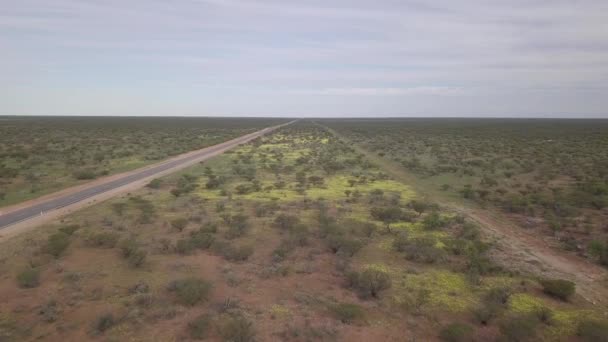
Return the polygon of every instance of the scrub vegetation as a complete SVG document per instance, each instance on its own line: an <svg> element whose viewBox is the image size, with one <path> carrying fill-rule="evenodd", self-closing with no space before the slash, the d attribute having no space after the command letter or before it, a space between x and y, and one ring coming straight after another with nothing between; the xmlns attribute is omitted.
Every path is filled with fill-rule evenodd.
<svg viewBox="0 0 608 342"><path fill-rule="evenodd" d="M608 266L608 135L608 120L462 119L383 119L379 120L330 120L320 121L357 145L399 165L413 175L421 188L435 192L440 197L463 201L491 210L499 210L525 229L536 230L557 242L561 248L595 260L602 265Z"/></svg>
<svg viewBox="0 0 608 342"><path fill-rule="evenodd" d="M80 211L44 227L6 241L0 247L0 340L55 340L162 341L175 340L250 341L437 341L522 341L579 339L593 341L608 335L604 313L576 294L576 284L558 279L540 279L493 263L494 243L482 239L481 228L466 218L430 201L407 185L392 177L323 127L308 121L299 121L208 161L151 183L148 187Z"/></svg>
<svg viewBox="0 0 608 342"><path fill-rule="evenodd" d="M165 159L169 157L219 143L270 126L286 121L281 119L173 118L45 117L2 117L0 121L0 193L0 206L16 203L110 174L126 171Z"/></svg>

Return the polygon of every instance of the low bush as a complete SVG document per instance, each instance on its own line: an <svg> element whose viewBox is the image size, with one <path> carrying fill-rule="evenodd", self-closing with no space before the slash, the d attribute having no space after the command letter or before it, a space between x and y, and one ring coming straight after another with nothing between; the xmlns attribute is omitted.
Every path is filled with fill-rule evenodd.
<svg viewBox="0 0 608 342"><path fill-rule="evenodd" d="M494 287L489 290L484 297L484 302L489 303L494 303L500 305L507 305L510 298L512 294L512 290L507 287Z"/></svg>
<svg viewBox="0 0 608 342"><path fill-rule="evenodd" d="M538 323L534 316L526 315L519 315L517 316L509 317L500 323L499 327L502 334L504 338L508 341L518 342L521 341L533 340L536 334L536 330Z"/></svg>
<svg viewBox="0 0 608 342"><path fill-rule="evenodd" d="M230 342L251 342L255 341L255 331L252 322L251 322L241 314L235 314L222 317L218 323L218 331L223 341Z"/></svg>
<svg viewBox="0 0 608 342"><path fill-rule="evenodd" d="M543 306L536 308L533 312L533 314L538 321L546 325L552 325L554 322L554 312L550 308Z"/></svg>
<svg viewBox="0 0 608 342"><path fill-rule="evenodd" d="M356 290L362 298L368 298L370 297L377 298L381 292L391 287L392 283L389 274L382 270L374 268L369 268L361 272L351 272L347 274L348 285Z"/></svg>
<svg viewBox="0 0 608 342"><path fill-rule="evenodd" d="M226 238L231 239L237 238L242 236L248 231L249 227L248 217L242 214L235 215L223 215L222 217L228 226L228 230L226 233Z"/></svg>
<svg viewBox="0 0 608 342"><path fill-rule="evenodd" d="M120 242L120 247L122 255L127 261L131 267L137 268L143 266L147 258L147 251L140 249L137 243L134 239L127 239Z"/></svg>
<svg viewBox="0 0 608 342"><path fill-rule="evenodd" d="M275 227L276 227L282 230L287 230L291 228L300 222L300 220L297 216L285 214L280 214L275 218L273 223Z"/></svg>
<svg viewBox="0 0 608 342"><path fill-rule="evenodd" d="M59 315L60 311L57 301L53 300L51 300L47 302L39 309L38 313L45 322L50 323L55 322L57 319Z"/></svg>
<svg viewBox="0 0 608 342"><path fill-rule="evenodd" d="M459 342L472 341L473 329L470 325L462 323L451 323L443 328L440 332L439 336L441 340L449 342Z"/></svg>
<svg viewBox="0 0 608 342"><path fill-rule="evenodd" d="M474 310L473 314L476 320L481 324L486 325L501 314L507 306L509 299L512 294L512 290L507 287L493 287L483 297L481 302L478 307Z"/></svg>
<svg viewBox="0 0 608 342"><path fill-rule="evenodd" d="M348 303L341 303L332 306L331 310L335 317L343 323L348 324L363 320L365 315L364 309L360 306L356 304Z"/></svg>
<svg viewBox="0 0 608 342"><path fill-rule="evenodd" d="M138 268L144 265L147 259L147 252L143 250L139 249L132 253L128 256L127 261L130 266L134 268Z"/></svg>
<svg viewBox="0 0 608 342"><path fill-rule="evenodd" d="M135 239L130 238L128 239L122 240L119 246L123 257L127 258L139 248L137 243Z"/></svg>
<svg viewBox="0 0 608 342"><path fill-rule="evenodd" d="M251 245L242 245L236 246L228 245L228 248L223 250L222 254L227 260L232 261L238 262L247 260L253 253L254 249Z"/></svg>
<svg viewBox="0 0 608 342"><path fill-rule="evenodd" d="M185 255L192 253L192 252L195 248L195 247L191 242L191 240L187 239L181 239L176 242L175 247L175 251L180 254Z"/></svg>
<svg viewBox="0 0 608 342"><path fill-rule="evenodd" d="M358 251L363 247L363 243L359 240L342 235L334 235L327 238L328 245L332 252L344 256L351 257Z"/></svg>
<svg viewBox="0 0 608 342"><path fill-rule="evenodd" d="M408 235L406 231L403 231L398 234L393 241L392 247L398 252L405 252L408 248L410 244L409 236Z"/></svg>
<svg viewBox="0 0 608 342"><path fill-rule="evenodd" d="M68 235L72 235L81 227L78 225L74 225L68 225L61 228L58 230L61 232Z"/></svg>
<svg viewBox="0 0 608 342"><path fill-rule="evenodd" d="M203 301L207 300L213 286L207 281L197 278L192 277L173 281L168 285L168 290L174 293L179 303L189 306L193 306Z"/></svg>
<svg viewBox="0 0 608 342"><path fill-rule="evenodd" d="M427 230L436 230L444 227L447 223L445 219L443 219L439 213L435 211L433 211L423 218L422 223L423 227Z"/></svg>
<svg viewBox="0 0 608 342"><path fill-rule="evenodd" d="M182 231L184 230L188 223L188 221L186 218L180 217L182 218L177 218L170 221L171 226L175 229L181 232Z"/></svg>
<svg viewBox="0 0 608 342"><path fill-rule="evenodd" d="M583 319L579 324L577 330L577 335L585 341L592 342L608 342L608 322L595 319Z"/></svg>
<svg viewBox="0 0 608 342"><path fill-rule="evenodd" d="M213 234L217 233L218 229L218 225L215 223L209 222L207 223L206 223L200 228L198 232L202 233L206 233Z"/></svg>
<svg viewBox="0 0 608 342"><path fill-rule="evenodd" d="M296 246L300 247L307 246L308 242L309 231L307 226L303 224L297 224L289 230L289 235L287 239L287 243L292 246Z"/></svg>
<svg viewBox="0 0 608 342"><path fill-rule="evenodd" d="M446 258L446 253L443 249L436 247L437 242L435 238L428 236L423 236L410 239L405 239L402 237L398 238L397 242L393 242L398 244L396 248L399 248L405 255L406 259L418 262L429 263L433 263L442 261Z"/></svg>
<svg viewBox="0 0 608 342"><path fill-rule="evenodd" d="M96 334L101 334L113 327L117 322L117 321L113 314L111 313L106 313L101 315L97 318L93 324L93 332Z"/></svg>
<svg viewBox="0 0 608 342"><path fill-rule="evenodd" d="M203 314L188 323L187 330L191 338L200 340L205 338L208 334L210 329L211 321L211 317L207 314Z"/></svg>
<svg viewBox="0 0 608 342"><path fill-rule="evenodd" d="M61 256L70 244L70 236L62 232L58 232L49 236L47 243L45 247L45 251L50 254L57 258Z"/></svg>
<svg viewBox="0 0 608 342"><path fill-rule="evenodd" d="M119 239L119 235L117 233L109 232L96 232L98 233L93 233L86 238L86 244L92 247L105 248L114 248L117 243Z"/></svg>
<svg viewBox="0 0 608 342"><path fill-rule="evenodd" d="M497 317L498 317L503 309L501 306L495 303L482 303L476 307L473 311L473 315L476 321L482 325L486 325L488 324Z"/></svg>
<svg viewBox="0 0 608 342"><path fill-rule="evenodd" d="M569 281L561 279L545 279L540 281L541 284L545 293L565 301L569 299L575 292L575 284Z"/></svg>
<svg viewBox="0 0 608 342"><path fill-rule="evenodd" d="M83 170L78 170L73 173L74 178L78 179L79 180L89 180L94 179L98 176L96 174L93 170L87 169L81 169Z"/></svg>
<svg viewBox="0 0 608 342"><path fill-rule="evenodd" d="M20 288L34 288L40 285L40 271L36 268L27 267L27 268L21 271L17 276L17 283Z"/></svg>
<svg viewBox="0 0 608 342"><path fill-rule="evenodd" d="M162 184L162 180L160 179L153 179L145 186L152 189L158 189L160 188Z"/></svg>

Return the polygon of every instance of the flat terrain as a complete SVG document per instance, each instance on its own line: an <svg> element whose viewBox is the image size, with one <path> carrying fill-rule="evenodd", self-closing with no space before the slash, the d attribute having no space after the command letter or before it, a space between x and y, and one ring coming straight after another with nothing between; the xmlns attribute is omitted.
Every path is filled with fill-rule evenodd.
<svg viewBox="0 0 608 342"><path fill-rule="evenodd" d="M136 182L156 176L177 170L193 163L202 161L217 154L268 133L272 131L276 127L264 129L214 146L197 151L188 153L151 167L144 168L116 177L111 177L107 180L101 180L84 186L80 186L70 191L64 191L60 194L56 195L51 195L48 200L34 201L32 204L26 203L13 210L6 210L0 214L0 229L5 228L20 222L39 216L43 216L51 211L72 206L78 206L80 202L94 198L99 195L114 190L121 188L125 188Z"/></svg>
<svg viewBox="0 0 608 342"><path fill-rule="evenodd" d="M445 203L478 208L488 216L499 217L501 221L508 221L533 235L544 237L546 244L608 266L608 152L608 120L472 119L364 119L360 120L327 120L319 122L333 129L352 143L401 168L409 174L408 182Z"/></svg>
<svg viewBox="0 0 608 342"><path fill-rule="evenodd" d="M213 145L287 121L280 119L212 118L187 118L69 117L2 117L0 121L0 193L0 207L17 203L90 181L97 178L131 170L160 161L176 155Z"/></svg>
<svg viewBox="0 0 608 342"><path fill-rule="evenodd" d="M206 339L212 341L402 341L406 340L499 341L604 341L608 331L605 304L592 304L569 282L527 272L514 265L498 262L504 253L501 242L487 237L485 223L435 201L382 163L311 121L299 121L208 161L150 183L147 187L80 211L0 244L0 329L0 339L26 341L43 340L162 341Z"/></svg>

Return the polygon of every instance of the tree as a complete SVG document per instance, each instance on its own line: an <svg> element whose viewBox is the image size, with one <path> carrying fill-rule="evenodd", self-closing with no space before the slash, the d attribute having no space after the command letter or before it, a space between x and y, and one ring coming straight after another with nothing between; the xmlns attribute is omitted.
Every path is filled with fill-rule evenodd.
<svg viewBox="0 0 608 342"><path fill-rule="evenodd" d="M402 214L402 210L398 207L389 207L387 208L375 207L371 209L371 215L375 220L382 221L385 225L386 229L391 232L390 228L390 224L397 222L401 219Z"/></svg>

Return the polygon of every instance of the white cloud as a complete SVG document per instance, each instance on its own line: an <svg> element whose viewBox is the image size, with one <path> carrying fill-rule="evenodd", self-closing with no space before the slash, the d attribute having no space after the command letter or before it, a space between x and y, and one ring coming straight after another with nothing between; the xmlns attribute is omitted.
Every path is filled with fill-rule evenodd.
<svg viewBox="0 0 608 342"><path fill-rule="evenodd" d="M321 112L382 111L393 110L397 113L414 108L419 115L440 115L445 112L466 115L478 108L479 112L502 113L509 107L524 113L554 113L567 108L569 112L607 115L608 97L597 95L608 91L608 68L608 1L602 0L460 0L298 0L187 0L176 2L160 0L19 0L0 8L0 90L9 90L15 97L0 99L0 114L18 110L37 114L70 112L76 101L80 110L103 114L94 103L97 96L105 102L117 95L113 90L119 88L127 94L116 98L117 106L145 108L145 104L131 103L124 99L142 99L144 89L161 102L165 96L167 115L171 104L185 102L222 113L259 113L270 110L280 115L292 107ZM97 93L63 102L48 98L69 98L74 89L94 89ZM200 83L214 96L200 95ZM169 93L164 87L182 90ZM161 107L149 105L150 112Z"/></svg>
<svg viewBox="0 0 608 342"><path fill-rule="evenodd" d="M456 87L421 86L418 87L398 88L329 88L320 90L302 91L302 93L307 94L350 96L403 96L426 95L446 96L455 95L464 95L464 89Z"/></svg>

